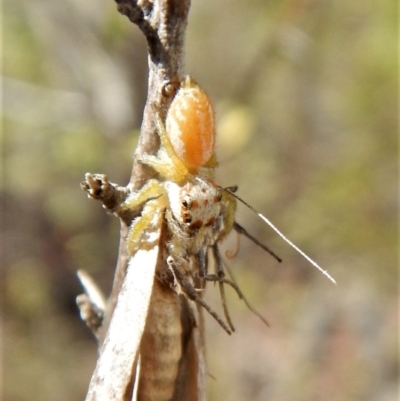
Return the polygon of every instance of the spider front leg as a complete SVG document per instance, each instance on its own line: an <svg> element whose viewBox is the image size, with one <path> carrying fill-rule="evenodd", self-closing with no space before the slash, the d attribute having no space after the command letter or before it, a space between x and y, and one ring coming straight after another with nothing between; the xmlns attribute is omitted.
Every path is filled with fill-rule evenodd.
<svg viewBox="0 0 400 401"><path fill-rule="evenodd" d="M140 206L150 199L158 198L165 193L164 187L159 181L155 179L151 179L138 191L132 192L126 200L119 206L122 210L138 208Z"/></svg>
<svg viewBox="0 0 400 401"><path fill-rule="evenodd" d="M160 226L162 218L162 213L166 205L165 191L163 185L156 180L149 180L147 184L140 190L131 194L125 202L120 206L121 210L130 210L142 207L141 214L133 220L130 226L127 241L128 249L131 255L134 254L139 247L145 248L153 246L151 244L147 244L146 238L144 238L147 228L151 226Z"/></svg>
<svg viewBox="0 0 400 401"><path fill-rule="evenodd" d="M197 303L203 307L212 316L229 335L231 334L231 330L228 327L213 309L205 302L200 297L198 292L189 280L185 277L177 266L172 256L167 257L167 264L174 277L174 279L179 287L180 291L189 299Z"/></svg>

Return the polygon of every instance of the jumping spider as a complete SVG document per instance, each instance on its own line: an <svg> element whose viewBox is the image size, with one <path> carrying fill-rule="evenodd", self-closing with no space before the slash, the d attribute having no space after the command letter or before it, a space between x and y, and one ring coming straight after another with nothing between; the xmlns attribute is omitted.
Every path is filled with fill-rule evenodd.
<svg viewBox="0 0 400 401"><path fill-rule="evenodd" d="M157 111L155 121L161 144L156 156L146 154L141 156L140 161L154 169L161 177L161 181L154 179L148 181L140 191L132 193L120 208L133 209L143 205L141 215L134 219L130 227L127 244L131 255L145 242L146 229L153 226L160 226L165 219L168 231L166 263L173 278L172 286L177 293L181 293L205 308L229 334L234 330L226 306L224 296L224 283L233 287L241 298L248 304L236 284L225 277L222 261L217 244L233 230L246 236L273 256L280 262L279 258L250 234L235 221L236 201L238 199L251 209L312 264L334 282L333 278L283 235L266 217L259 213L235 194L237 187L222 188L213 181L214 169L217 165L214 149L215 141L215 130L214 115L210 99L192 78L188 76L181 82L180 87L168 110L165 125ZM223 321L202 299L198 292L204 288L204 281L213 281L219 283L224 312L229 328ZM208 274L208 249L211 249L216 263L216 274Z"/></svg>
<svg viewBox="0 0 400 401"><path fill-rule="evenodd" d="M223 266L217 245L233 229L244 234L268 251L266 247L260 244L235 222L236 199L232 194L237 188L223 189L215 184L212 178L217 163L214 151L215 139L214 115L209 98L193 79L188 76L183 81L168 111L165 126L157 111L156 116L156 126L161 142L160 148L156 156L143 154L139 161L155 169L163 180L151 179L137 192L131 194L121 208L133 209L143 204L141 215L132 221L127 241L129 251L132 255L143 243L146 230L149 226L162 224L164 218L168 229L167 252L167 265L173 277L173 287L177 293L181 293L205 308L229 334L233 328L225 305L223 283L229 284L244 298L235 283L224 277ZM199 293L203 286L204 281L219 281L224 311L229 327L222 320L202 299ZM210 247L216 262L217 270L216 274L209 274L207 270L208 252Z"/></svg>

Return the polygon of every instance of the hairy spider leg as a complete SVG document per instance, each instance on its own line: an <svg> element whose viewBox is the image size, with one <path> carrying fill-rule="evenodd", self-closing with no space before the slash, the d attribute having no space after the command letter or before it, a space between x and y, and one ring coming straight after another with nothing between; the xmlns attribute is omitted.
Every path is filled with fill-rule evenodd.
<svg viewBox="0 0 400 401"><path fill-rule="evenodd" d="M166 193L163 186L159 181L155 179L151 179L139 190L131 193L129 196L121 206L122 209L130 210L135 208L143 204L147 201L152 198L157 198Z"/></svg>
<svg viewBox="0 0 400 401"><path fill-rule="evenodd" d="M142 241L143 235L148 227L153 224L157 226L161 225L162 210L166 207L166 201L165 190L161 183L153 179L147 182L138 192L134 192L120 207L128 209L133 209L144 204L141 215L134 219L130 226L127 240L127 244L130 254L134 254L139 247L139 245L143 247L146 241Z"/></svg>
<svg viewBox="0 0 400 401"><path fill-rule="evenodd" d="M145 238L146 229L151 226L158 227L156 226L161 226L163 212L164 208L160 207L160 202L159 198L149 200L145 205L140 216L133 220L129 230L127 244L128 249L131 255L132 255L137 251L139 247L143 249L150 249L154 246L152 243L148 243Z"/></svg>

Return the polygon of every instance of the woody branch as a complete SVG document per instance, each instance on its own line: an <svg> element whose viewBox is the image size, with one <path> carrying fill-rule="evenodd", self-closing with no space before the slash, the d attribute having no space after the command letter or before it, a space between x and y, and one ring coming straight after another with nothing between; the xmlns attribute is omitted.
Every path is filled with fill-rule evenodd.
<svg viewBox="0 0 400 401"><path fill-rule="evenodd" d="M184 41L190 2L189 0L160 0L156 1L144 0L116 0L118 11L139 27L147 40L149 73L148 78L148 94L144 111L140 135L135 154L131 176L127 187L122 187L109 182L106 176L101 174L87 174L82 187L93 198L102 201L105 208L114 212L121 220L119 253L112 291L108 301L102 326L97 328L95 333L99 341L99 348L104 340L123 280L125 276L129 257L126 244L126 239L129 225L135 215L121 215L118 207L132 191L140 189L145 182L154 176L154 170L138 161L142 154L156 154L159 147L159 140L154 122L156 110L163 118L182 77L184 61Z"/></svg>

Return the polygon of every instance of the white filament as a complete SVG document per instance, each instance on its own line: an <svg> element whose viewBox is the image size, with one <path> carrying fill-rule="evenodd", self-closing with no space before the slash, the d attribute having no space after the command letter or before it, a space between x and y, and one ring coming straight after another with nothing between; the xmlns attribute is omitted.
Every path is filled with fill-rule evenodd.
<svg viewBox="0 0 400 401"><path fill-rule="evenodd" d="M260 218L264 221L282 238L292 247L299 253L309 262L335 284L337 284L335 280L327 271L323 269L314 261L300 249L279 231L278 228L273 225L271 221L268 220L265 216L260 213L255 211Z"/></svg>
<svg viewBox="0 0 400 401"><path fill-rule="evenodd" d="M249 208L251 210L255 213L265 222L282 238L292 247L299 253L310 263L315 267L330 280L336 285L337 284L335 280L328 272L323 269L307 255L286 237L278 228L273 225L274 224L249 204L235 194L235 190L231 190L227 187L226 191Z"/></svg>

